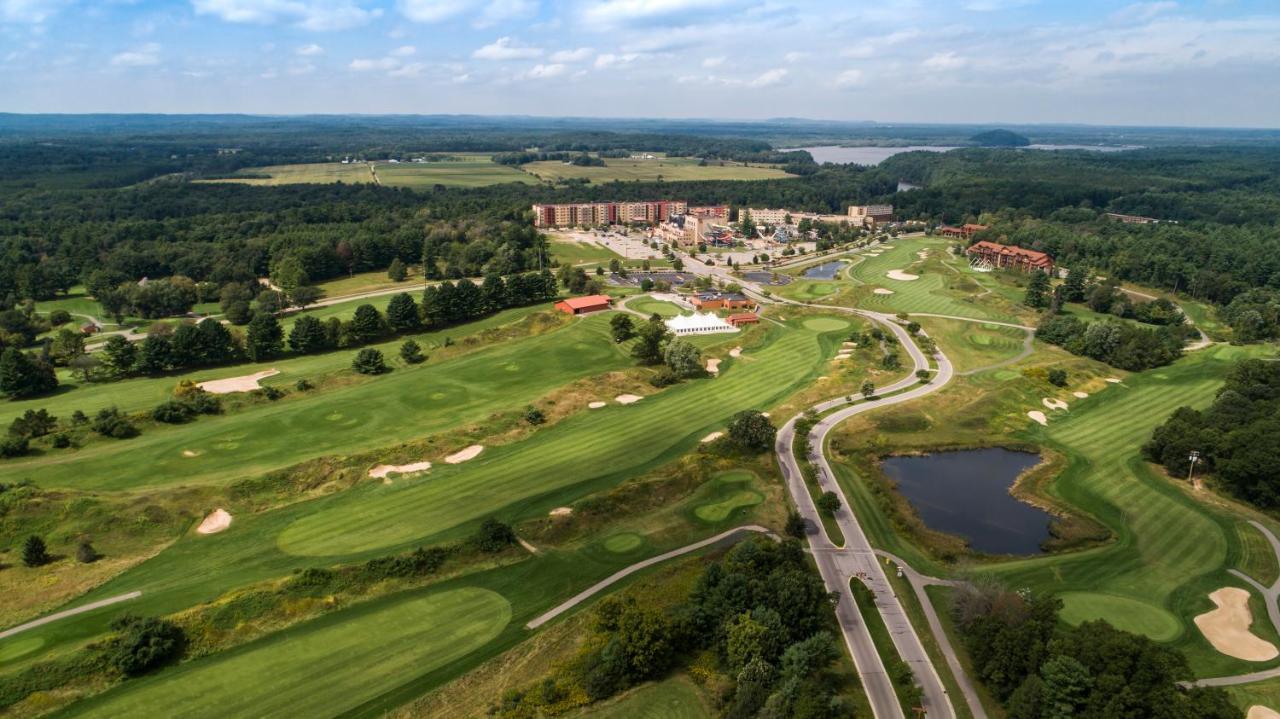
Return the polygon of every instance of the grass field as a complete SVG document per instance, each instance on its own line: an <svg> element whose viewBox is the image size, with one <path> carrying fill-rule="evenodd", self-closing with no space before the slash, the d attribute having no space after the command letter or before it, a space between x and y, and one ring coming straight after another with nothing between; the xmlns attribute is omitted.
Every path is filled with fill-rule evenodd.
<svg viewBox="0 0 1280 719"><path fill-rule="evenodd" d="M649 315L656 314L662 317L667 318L678 316L686 311L673 303L654 299L646 295L628 300L626 304L627 308Z"/></svg>
<svg viewBox="0 0 1280 719"><path fill-rule="evenodd" d="M659 181L724 180L757 180L793 177L780 169L768 166L745 166L739 163L726 162L722 165L716 163L700 166L697 158L659 158L650 160L622 159L605 159L606 167L581 167L559 161L542 161L529 163L523 166L524 171L540 179L558 182L570 179L585 179L596 184L617 181Z"/></svg>
<svg viewBox="0 0 1280 719"><path fill-rule="evenodd" d="M1006 326L935 318L920 317L918 320L928 335L937 341L959 373L985 367L1014 358L1022 352L1026 334L1024 330Z"/></svg>
<svg viewBox="0 0 1280 719"><path fill-rule="evenodd" d="M226 182L255 185L321 184L341 182L349 184L378 183L387 186L417 189L430 188L436 185L459 187L474 187L513 182L533 185L538 180L512 167L494 164L488 155L459 155L453 160L424 163L367 163L363 162L344 164L337 162L272 166L242 169L238 174L249 175L270 175L266 178L259 177L227 178L202 182Z"/></svg>
<svg viewBox="0 0 1280 719"><path fill-rule="evenodd" d="M688 678L680 675L654 683L645 684L630 691L617 698L569 716L579 719L704 719L713 715L707 707L698 689Z"/></svg>
<svg viewBox="0 0 1280 719"><path fill-rule="evenodd" d="M552 257L562 264L576 265L583 264L599 264L607 267L611 260L623 260L622 256L605 247L596 244L552 239L549 244Z"/></svg>
<svg viewBox="0 0 1280 719"><path fill-rule="evenodd" d="M877 245L872 251L881 252L879 256L867 256L848 271L848 275L859 285L858 307L886 312L923 312L980 319L1015 321L1025 312L981 283L990 279L982 274L970 271L962 260L958 261L947 256L948 243L935 237L896 238L889 243L889 250ZM892 270L900 270L919 277L910 281L888 278L887 273ZM893 291L891 295L875 294L872 290L877 287ZM922 260L917 253L929 250L928 259Z"/></svg>
<svg viewBox="0 0 1280 719"><path fill-rule="evenodd" d="M405 281L397 282L389 278L386 271L378 271L359 273L350 276L334 278L317 284L325 293L325 298L338 298L354 294L422 284L419 265L406 265L407 276ZM373 302L385 301L385 298L372 298ZM414 290L414 295L418 294L421 290Z"/></svg>
<svg viewBox="0 0 1280 719"><path fill-rule="evenodd" d="M73 707L67 716L103 717L180 715L186 717L257 716L261 717L338 716L420 675L456 660L490 642L505 628L512 614L509 602L496 592L477 588L462 588L380 604L342 615L321 618L234 651L187 663L175 671L126 684L98 698Z"/></svg>

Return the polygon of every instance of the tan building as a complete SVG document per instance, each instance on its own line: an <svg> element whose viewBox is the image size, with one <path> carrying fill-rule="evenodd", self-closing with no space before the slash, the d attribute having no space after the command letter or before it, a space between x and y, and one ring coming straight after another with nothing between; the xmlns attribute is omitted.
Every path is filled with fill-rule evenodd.
<svg viewBox="0 0 1280 719"><path fill-rule="evenodd" d="M684 215L687 209L687 202L662 200L645 202L554 204L536 204L532 206L535 227L563 227L586 226L595 227L617 224L635 223L642 224L657 224L677 215Z"/></svg>
<svg viewBox="0 0 1280 719"><path fill-rule="evenodd" d="M848 216L856 223L860 223L864 225L873 225L893 220L893 205L877 205L857 206L848 207Z"/></svg>
<svg viewBox="0 0 1280 719"><path fill-rule="evenodd" d="M785 209L753 208L743 208L739 214L747 213L753 222L759 225L766 225L773 226L784 224L788 216L791 216L793 222L800 219Z"/></svg>

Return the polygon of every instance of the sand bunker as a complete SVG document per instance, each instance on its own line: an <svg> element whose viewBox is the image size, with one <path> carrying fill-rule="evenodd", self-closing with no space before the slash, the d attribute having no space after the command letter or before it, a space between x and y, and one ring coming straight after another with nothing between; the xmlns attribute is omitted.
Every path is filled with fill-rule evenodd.
<svg viewBox="0 0 1280 719"><path fill-rule="evenodd" d="M1254 705L1249 708L1246 719L1280 719L1280 713L1267 707L1260 705Z"/></svg>
<svg viewBox="0 0 1280 719"><path fill-rule="evenodd" d="M615 401L623 405L634 403L644 398L642 396L631 394L622 394L615 397Z"/></svg>
<svg viewBox="0 0 1280 719"><path fill-rule="evenodd" d="M1248 591L1235 587L1224 587L1210 594L1209 598L1217 605L1216 609L1197 616L1193 620L1206 638L1219 652L1241 660L1258 662L1271 660L1280 654L1273 644L1254 635L1248 630L1253 620L1248 603L1250 595Z"/></svg>
<svg viewBox="0 0 1280 719"><path fill-rule="evenodd" d="M850 341L846 341L842 343L842 347L851 348L856 348L858 343Z"/></svg>
<svg viewBox="0 0 1280 719"><path fill-rule="evenodd" d="M186 458L193 458L198 456L202 453L196 451L190 450L183 450L181 453L182 456Z"/></svg>
<svg viewBox="0 0 1280 719"><path fill-rule="evenodd" d="M405 474L429 470L433 464L428 461L420 462L402 465L393 465L381 464L376 466L369 470L368 476L374 478L385 479L392 473Z"/></svg>
<svg viewBox="0 0 1280 719"><path fill-rule="evenodd" d="M742 352L742 347L736 347L729 351L729 356L733 358L737 358L741 356Z"/></svg>
<svg viewBox="0 0 1280 719"><path fill-rule="evenodd" d="M873 288L873 294L882 295L890 295L894 294L894 291L884 288Z"/></svg>
<svg viewBox="0 0 1280 719"><path fill-rule="evenodd" d="M554 517L561 517L570 516L573 511L571 507L559 507L549 511L549 516Z"/></svg>
<svg viewBox="0 0 1280 719"><path fill-rule="evenodd" d="M589 409L598 409L607 406L607 403L603 401L593 401L588 404Z"/></svg>
<svg viewBox="0 0 1280 719"><path fill-rule="evenodd" d="M1073 392L1073 396L1079 399L1083 399L1089 397L1088 393L1080 391Z"/></svg>
<svg viewBox="0 0 1280 719"><path fill-rule="evenodd" d="M1119 383L1123 381L1119 378L1106 378L1106 382L1115 384Z"/></svg>
<svg viewBox="0 0 1280 719"><path fill-rule="evenodd" d="M445 457L445 462L449 464L458 464L472 459L479 455L485 448L481 445L472 445L460 451Z"/></svg>
<svg viewBox="0 0 1280 719"><path fill-rule="evenodd" d="M246 392L259 389L259 380L279 374L279 370L271 369L250 375L198 383L197 387L214 394L224 394L238 392Z"/></svg>
<svg viewBox="0 0 1280 719"><path fill-rule="evenodd" d="M851 354L842 352L836 355L834 359L837 360L846 360L851 358Z"/></svg>
<svg viewBox="0 0 1280 719"><path fill-rule="evenodd" d="M892 279L902 281L912 281L917 280L919 276L895 269L886 273L889 278Z"/></svg>
<svg viewBox="0 0 1280 719"><path fill-rule="evenodd" d="M1044 412L1037 410L1026 412L1029 418L1043 426L1047 426L1047 418Z"/></svg>
<svg viewBox="0 0 1280 719"><path fill-rule="evenodd" d="M719 369L719 365L721 360L717 358L707 359L706 368L706 372L713 374L718 374Z"/></svg>
<svg viewBox="0 0 1280 719"><path fill-rule="evenodd" d="M1053 410L1068 410L1068 404L1064 401L1051 398L1043 398L1042 402L1046 408Z"/></svg>
<svg viewBox="0 0 1280 719"><path fill-rule="evenodd" d="M713 442L723 436L724 436L724 431L716 431L711 433L704 437L701 441L703 443L708 443Z"/></svg>
<svg viewBox="0 0 1280 719"><path fill-rule="evenodd" d="M227 529L230 525L232 521L232 516L222 508L218 508L206 517L196 529L199 534L206 535L218 533Z"/></svg>

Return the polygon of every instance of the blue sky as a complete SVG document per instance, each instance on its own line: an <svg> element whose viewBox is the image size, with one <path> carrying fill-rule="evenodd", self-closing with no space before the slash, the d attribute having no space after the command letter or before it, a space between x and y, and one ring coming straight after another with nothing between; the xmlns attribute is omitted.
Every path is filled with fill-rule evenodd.
<svg viewBox="0 0 1280 719"><path fill-rule="evenodd" d="M1125 2L1025 0L330 0L0 0L0 110L23 112L457 113L730 118L800 117L897 122L1055 122L1280 127L1280 0L1233 0Z"/></svg>

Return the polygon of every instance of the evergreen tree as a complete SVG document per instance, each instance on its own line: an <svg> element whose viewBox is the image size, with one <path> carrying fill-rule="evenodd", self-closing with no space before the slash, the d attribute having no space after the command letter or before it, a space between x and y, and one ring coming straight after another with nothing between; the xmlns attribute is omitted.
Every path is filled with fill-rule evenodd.
<svg viewBox="0 0 1280 719"><path fill-rule="evenodd" d="M290 349L294 352L301 354L309 354L319 352L330 347L324 323L313 316L305 315L298 318L289 333L288 342Z"/></svg>
<svg viewBox="0 0 1280 719"><path fill-rule="evenodd" d="M388 304L386 312L386 320L392 331L399 333L412 331L418 329L421 324L418 306L412 297L407 293L401 293L392 297Z"/></svg>
<svg viewBox="0 0 1280 719"><path fill-rule="evenodd" d="M411 339L405 341L401 346L399 352L402 359L408 364L417 364L427 360L426 356L422 353L420 345L415 341Z"/></svg>
<svg viewBox="0 0 1280 719"><path fill-rule="evenodd" d="M208 318L203 320L196 325L198 348L198 362L209 365L226 363L235 360L239 352L234 338L226 327L216 320Z"/></svg>
<svg viewBox="0 0 1280 719"><path fill-rule="evenodd" d="M51 558L48 553L46 545L43 539L35 535L31 535L26 540L23 548L22 559L24 565L28 567L34 567L41 566L50 562Z"/></svg>
<svg viewBox="0 0 1280 719"><path fill-rule="evenodd" d="M1045 272L1033 272L1024 297L1024 304L1033 308L1043 308L1048 306L1049 300L1050 280Z"/></svg>
<svg viewBox="0 0 1280 719"><path fill-rule="evenodd" d="M188 323L182 323L175 330L170 339L170 367L175 368L182 368L195 366L201 362L201 335L195 324Z"/></svg>
<svg viewBox="0 0 1280 719"><path fill-rule="evenodd" d="M468 279L462 279L456 282L454 304L456 311L454 322L463 322L483 317L486 313L483 297L480 287Z"/></svg>
<svg viewBox="0 0 1280 719"><path fill-rule="evenodd" d="M361 345L370 343L383 337L386 333L386 324L381 314L372 304L361 304L356 310L351 321L346 326L347 335L352 345Z"/></svg>
<svg viewBox="0 0 1280 719"><path fill-rule="evenodd" d="M257 313L250 322L247 328L246 343L246 353L250 360L257 362L265 361L275 357L283 352L283 331L275 316L267 313Z"/></svg>
<svg viewBox="0 0 1280 719"><path fill-rule="evenodd" d="M481 306L485 314L493 313L508 307L510 303L508 298L506 284L500 275L490 274L485 277L481 286Z"/></svg>
<svg viewBox="0 0 1280 719"><path fill-rule="evenodd" d="M14 399L29 397L49 392L56 388L58 383L54 369L51 365L29 356L15 347L8 347L0 355L0 393Z"/></svg>
<svg viewBox="0 0 1280 719"><path fill-rule="evenodd" d="M372 348L365 348L358 352L353 360L352 369L361 374L380 374L390 371L381 352Z"/></svg>
<svg viewBox="0 0 1280 719"><path fill-rule="evenodd" d="M388 278L396 282L403 282L407 277L407 271L403 262L398 257L393 259L388 269Z"/></svg>
<svg viewBox="0 0 1280 719"><path fill-rule="evenodd" d="M1063 300L1070 302L1085 302L1088 290L1088 279L1089 273L1082 268L1070 270L1063 286Z"/></svg>
<svg viewBox="0 0 1280 719"><path fill-rule="evenodd" d="M428 285L424 290L421 309L424 324L428 327L440 327L446 324L439 285Z"/></svg>
<svg viewBox="0 0 1280 719"><path fill-rule="evenodd" d="M121 335L112 335L106 341L100 354L101 365L108 376L114 379L121 379L130 375L134 370L137 358L137 348Z"/></svg>

